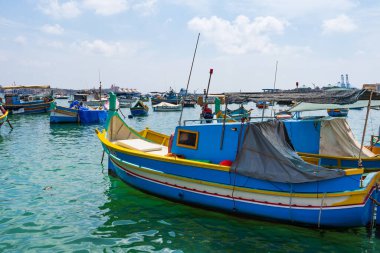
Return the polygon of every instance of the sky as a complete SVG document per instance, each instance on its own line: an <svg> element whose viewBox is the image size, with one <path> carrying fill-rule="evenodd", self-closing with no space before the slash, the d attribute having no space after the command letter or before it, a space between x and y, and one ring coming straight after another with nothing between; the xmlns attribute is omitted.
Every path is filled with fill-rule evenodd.
<svg viewBox="0 0 380 253"><path fill-rule="evenodd" d="M189 92L202 92L208 85L210 67L214 70L210 84L210 92L252 92L267 88L294 89L297 81L300 86L321 87L339 82L342 74L348 74L351 85L358 88L364 83L380 83L380 1L366 0L243 0L235 1L213 0L20 0L14 1L0 0L0 85L49 85L56 88L85 89L98 87L100 80L105 88L113 84L125 88L135 88L142 92L175 90L186 87L198 34L201 33L189 86Z"/></svg>

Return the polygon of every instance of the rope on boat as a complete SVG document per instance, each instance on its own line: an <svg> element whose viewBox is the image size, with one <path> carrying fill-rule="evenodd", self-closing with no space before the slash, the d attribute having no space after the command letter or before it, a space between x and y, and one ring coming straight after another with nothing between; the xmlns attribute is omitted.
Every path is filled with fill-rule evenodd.
<svg viewBox="0 0 380 253"><path fill-rule="evenodd" d="M376 217L377 209L379 205L380 207L380 202L376 200L376 199L371 196L370 195L369 199L372 200L373 205L372 206L372 210L371 225L370 229L372 230L373 229L375 225L375 216L376 218L376 219L380 219L380 217ZM376 184L375 191L377 196L379 193L379 186L377 182Z"/></svg>
<svg viewBox="0 0 380 253"><path fill-rule="evenodd" d="M125 119L126 118L121 109L118 109L118 113L119 111L124 118Z"/></svg>
<svg viewBox="0 0 380 253"><path fill-rule="evenodd" d="M368 198L371 199L375 205L380 206L380 202L375 199L371 196ZM379 216L379 218L380 218L380 217Z"/></svg>
<svg viewBox="0 0 380 253"><path fill-rule="evenodd" d="M103 159L104 161L105 152L103 148L102 160L101 158L101 163L103 166Z"/></svg>
<svg viewBox="0 0 380 253"><path fill-rule="evenodd" d="M327 193L325 192L322 199L319 213L318 222L318 228L320 228L320 223L321 219L322 211L323 204Z"/></svg>

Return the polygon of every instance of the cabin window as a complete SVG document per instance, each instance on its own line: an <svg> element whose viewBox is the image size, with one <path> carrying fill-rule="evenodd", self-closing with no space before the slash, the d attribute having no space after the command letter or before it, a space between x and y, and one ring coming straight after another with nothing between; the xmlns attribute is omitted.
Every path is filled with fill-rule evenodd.
<svg viewBox="0 0 380 253"><path fill-rule="evenodd" d="M179 130L178 133L177 142L177 146L195 149L197 149L198 141L198 132L185 130Z"/></svg>

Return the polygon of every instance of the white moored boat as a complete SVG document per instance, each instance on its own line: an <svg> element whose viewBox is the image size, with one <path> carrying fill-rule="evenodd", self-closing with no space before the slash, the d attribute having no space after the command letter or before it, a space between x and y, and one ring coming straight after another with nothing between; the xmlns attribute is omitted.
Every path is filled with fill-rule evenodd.
<svg viewBox="0 0 380 253"><path fill-rule="evenodd" d="M177 104L177 105L165 102L162 102L158 104L153 106L153 110L156 111L160 112L173 111L180 111L182 110L182 106L181 104Z"/></svg>

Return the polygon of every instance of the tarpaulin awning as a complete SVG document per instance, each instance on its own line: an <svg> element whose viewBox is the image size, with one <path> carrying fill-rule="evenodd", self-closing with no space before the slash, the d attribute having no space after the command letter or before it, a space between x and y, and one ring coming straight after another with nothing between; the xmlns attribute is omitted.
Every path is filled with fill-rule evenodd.
<svg viewBox="0 0 380 253"><path fill-rule="evenodd" d="M238 154L237 158L233 163L231 169L242 175L249 177L273 182L292 183L298 183L313 182L341 177L345 175L344 171L340 169L329 169L319 166L307 163L301 159L288 142L284 124L278 121L264 122L251 124L247 126L242 147Z"/></svg>

